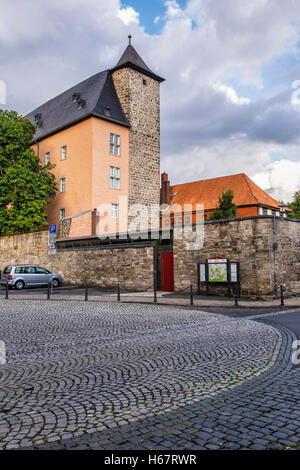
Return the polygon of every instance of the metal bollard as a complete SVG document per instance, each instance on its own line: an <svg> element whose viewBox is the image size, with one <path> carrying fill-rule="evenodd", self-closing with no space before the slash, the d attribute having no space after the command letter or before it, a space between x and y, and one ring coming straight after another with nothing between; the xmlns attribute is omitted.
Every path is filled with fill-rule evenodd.
<svg viewBox="0 0 300 470"><path fill-rule="evenodd" d="M5 291L5 299L8 300L8 282L6 282Z"/></svg>
<svg viewBox="0 0 300 470"><path fill-rule="evenodd" d="M51 286L51 282L48 283L47 292L47 300L50 300Z"/></svg>
<svg viewBox="0 0 300 470"><path fill-rule="evenodd" d="M154 286L154 303L157 303L157 292L156 283Z"/></svg>
<svg viewBox="0 0 300 470"><path fill-rule="evenodd" d="M236 307L240 306L238 304L238 287L235 283L234 288L235 302L234 306Z"/></svg>
<svg viewBox="0 0 300 470"><path fill-rule="evenodd" d="M119 303L121 299L120 296L120 285L118 282L117 291L117 300Z"/></svg>
<svg viewBox="0 0 300 470"><path fill-rule="evenodd" d="M88 286L86 282L85 285L85 301L88 301Z"/></svg>
<svg viewBox="0 0 300 470"><path fill-rule="evenodd" d="M193 290L193 286L191 284L190 289L190 305L193 306L194 304Z"/></svg>
<svg viewBox="0 0 300 470"><path fill-rule="evenodd" d="M284 292L283 294L284 290L284 288L281 284L280 289L280 293L281 303L281 307L285 306L284 305Z"/></svg>

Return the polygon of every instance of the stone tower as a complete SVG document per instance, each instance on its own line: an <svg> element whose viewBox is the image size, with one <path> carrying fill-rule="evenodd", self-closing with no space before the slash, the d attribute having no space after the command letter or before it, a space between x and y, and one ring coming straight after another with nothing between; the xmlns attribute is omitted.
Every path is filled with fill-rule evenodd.
<svg viewBox="0 0 300 470"><path fill-rule="evenodd" d="M148 67L131 44L131 36L129 36L129 44L117 64L111 71L116 91L124 112L130 124L129 151L129 207L133 204L143 204L149 207L153 204L160 204L160 83L165 80L153 73Z"/></svg>

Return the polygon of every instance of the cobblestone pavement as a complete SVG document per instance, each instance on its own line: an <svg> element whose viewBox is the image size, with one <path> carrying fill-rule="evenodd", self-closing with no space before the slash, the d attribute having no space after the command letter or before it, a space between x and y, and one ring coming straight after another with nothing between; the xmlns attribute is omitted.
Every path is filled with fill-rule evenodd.
<svg viewBox="0 0 300 470"><path fill-rule="evenodd" d="M180 308L131 304L22 301L0 301L0 339L6 342L8 363L0 367L0 447L6 449L24 448L129 449L181 449L296 448L300 442L300 369L292 369L290 356L293 334L283 327L277 327L257 321Z"/></svg>

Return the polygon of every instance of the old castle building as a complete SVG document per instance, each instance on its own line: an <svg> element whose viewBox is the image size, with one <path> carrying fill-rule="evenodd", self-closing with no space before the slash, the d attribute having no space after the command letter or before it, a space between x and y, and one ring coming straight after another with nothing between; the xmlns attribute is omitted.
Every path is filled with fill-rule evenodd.
<svg viewBox="0 0 300 470"><path fill-rule="evenodd" d="M43 163L55 164L54 173L60 186L56 198L48 204L48 223L59 224L62 220L72 222L68 235L72 237L88 236L96 232L96 224L99 220L96 210L100 205L105 205L108 223L118 231L126 232L128 227L128 208L133 204L141 203L149 207L160 202L160 83L164 80L151 71L133 47L129 35L129 44L115 67L97 74L78 84L39 107L26 116L37 128L34 145L37 154ZM157 227L160 221L157 213Z"/></svg>

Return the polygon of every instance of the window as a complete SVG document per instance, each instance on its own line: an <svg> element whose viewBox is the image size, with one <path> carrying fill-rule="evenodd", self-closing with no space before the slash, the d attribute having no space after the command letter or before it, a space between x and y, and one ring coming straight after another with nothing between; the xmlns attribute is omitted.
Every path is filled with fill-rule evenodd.
<svg viewBox="0 0 300 470"><path fill-rule="evenodd" d="M120 150L121 146L121 139L120 135L114 134L115 133L110 133L110 154L113 155L120 156L121 152Z"/></svg>
<svg viewBox="0 0 300 470"><path fill-rule="evenodd" d="M46 269L42 267L36 267L36 273L39 274L49 274L50 272Z"/></svg>
<svg viewBox="0 0 300 470"><path fill-rule="evenodd" d="M167 219L165 221L165 226L168 227L170 226L170 221L171 220Z"/></svg>
<svg viewBox="0 0 300 470"><path fill-rule="evenodd" d="M12 269L12 267L10 266L8 266L4 268L3 273L6 274L10 274Z"/></svg>
<svg viewBox="0 0 300 470"><path fill-rule="evenodd" d="M116 167L110 166L110 188L115 189L120 189L120 177L121 173L120 168Z"/></svg>
<svg viewBox="0 0 300 470"><path fill-rule="evenodd" d="M34 274L35 272L35 267L29 266L31 267L25 267L25 273L28 274Z"/></svg>
<svg viewBox="0 0 300 470"><path fill-rule="evenodd" d="M190 224L190 217L185 217L185 222L186 224Z"/></svg>
<svg viewBox="0 0 300 470"><path fill-rule="evenodd" d="M60 192L65 192L66 190L66 178L61 178L60 181L60 186L59 184Z"/></svg>
<svg viewBox="0 0 300 470"><path fill-rule="evenodd" d="M64 218L65 220L65 208L61 208L59 211L59 219L61 222Z"/></svg>
<svg viewBox="0 0 300 470"><path fill-rule="evenodd" d="M15 270L15 274L23 274L25 272L25 268L23 267L16 267Z"/></svg>
<svg viewBox="0 0 300 470"><path fill-rule="evenodd" d="M61 160L65 160L67 157L67 146L62 146L61 149Z"/></svg>
<svg viewBox="0 0 300 470"><path fill-rule="evenodd" d="M119 205L117 204L112 204L112 210L111 214L112 218L116 219L119 218Z"/></svg>
<svg viewBox="0 0 300 470"><path fill-rule="evenodd" d="M50 152L46 152L44 155L44 164L45 166L50 163Z"/></svg>
<svg viewBox="0 0 300 470"><path fill-rule="evenodd" d="M258 209L258 215L263 215L263 209L264 208L260 207Z"/></svg>

